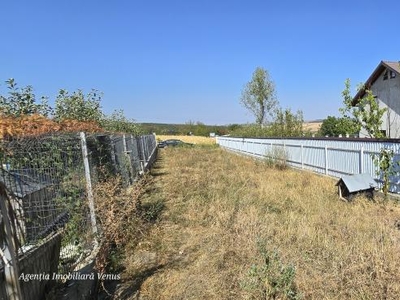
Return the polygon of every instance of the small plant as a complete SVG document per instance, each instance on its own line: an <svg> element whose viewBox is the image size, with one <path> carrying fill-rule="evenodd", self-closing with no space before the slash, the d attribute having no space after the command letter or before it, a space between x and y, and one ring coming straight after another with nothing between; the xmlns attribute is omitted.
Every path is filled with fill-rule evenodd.
<svg viewBox="0 0 400 300"><path fill-rule="evenodd" d="M141 210L141 214L142 218L148 222L155 222L158 218L165 207L164 201L160 199L155 200L157 201L153 201L149 203L143 204L142 203Z"/></svg>
<svg viewBox="0 0 400 300"><path fill-rule="evenodd" d="M382 148L379 154L372 155L374 163L377 168L376 175L382 178L383 183L382 190L386 200L390 189L390 178L395 175L399 173L399 171L396 167L400 165L400 161L394 162L394 152L392 149Z"/></svg>
<svg viewBox="0 0 400 300"><path fill-rule="evenodd" d="M277 252L268 250L264 240L258 240L257 245L258 251L261 256L262 262L259 264L253 264L248 272L248 277L246 281L242 283L242 287L249 293L251 299L289 299L293 300L302 298L298 292L294 282L295 274L295 267L292 265L284 265L281 260Z"/></svg>
<svg viewBox="0 0 400 300"><path fill-rule="evenodd" d="M266 155L265 156L266 163L271 167L278 168L276 169L282 170L286 169L288 167L287 163L288 159L288 154L286 150L282 147L279 147L273 146L271 150L267 151Z"/></svg>

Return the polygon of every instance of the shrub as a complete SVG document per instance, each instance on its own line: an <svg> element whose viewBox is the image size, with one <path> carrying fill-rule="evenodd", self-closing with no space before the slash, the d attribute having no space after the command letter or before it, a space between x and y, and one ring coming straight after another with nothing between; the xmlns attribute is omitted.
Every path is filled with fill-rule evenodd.
<svg viewBox="0 0 400 300"><path fill-rule="evenodd" d="M272 149L266 152L265 156L265 160L267 164L271 167L281 170L287 169L288 165L287 163L289 156L287 152L283 147L279 146L272 146Z"/></svg>
<svg viewBox="0 0 400 300"><path fill-rule="evenodd" d="M294 282L295 276L295 268L292 264L287 265L283 264L279 256L277 251L273 250L273 251L267 249L265 240L259 240L257 243L257 247L262 261L258 264L253 264L248 272L247 279L242 283L242 287L248 292L251 299L289 299L293 300L302 298L298 292Z"/></svg>

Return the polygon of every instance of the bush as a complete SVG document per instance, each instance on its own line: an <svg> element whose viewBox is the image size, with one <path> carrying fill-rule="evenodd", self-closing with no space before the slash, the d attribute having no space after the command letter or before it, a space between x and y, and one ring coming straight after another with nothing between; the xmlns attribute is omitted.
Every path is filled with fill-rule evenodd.
<svg viewBox="0 0 400 300"><path fill-rule="evenodd" d="M251 299L289 299L293 300L297 299L301 299L301 295L298 292L294 282L295 276L295 268L292 264L287 265L283 264L279 256L277 251L271 251L267 249L265 241L259 240L257 243L257 247L262 261L258 264L253 264L248 272L247 279L242 283L242 287L248 292Z"/></svg>
<svg viewBox="0 0 400 300"><path fill-rule="evenodd" d="M267 164L271 167L278 168L276 169L283 170L288 168L287 160L288 161L289 156L287 152L283 147L279 146L273 146L271 150L267 151L265 155L265 160Z"/></svg>

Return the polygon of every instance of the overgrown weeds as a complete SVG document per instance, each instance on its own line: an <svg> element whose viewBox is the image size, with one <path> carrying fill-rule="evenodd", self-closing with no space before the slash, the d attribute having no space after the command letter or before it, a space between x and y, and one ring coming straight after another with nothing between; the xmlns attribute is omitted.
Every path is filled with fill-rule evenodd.
<svg viewBox="0 0 400 300"><path fill-rule="evenodd" d="M399 203L389 201L384 204L372 202L360 197L348 204L338 199L334 179L288 168L280 171L262 163L218 149L195 148L171 148L161 151L162 166L158 166L157 172L162 175L153 177L156 188L146 195L154 201L161 199L165 201L162 215L140 240L126 244L123 276L126 289L123 299L131 297L128 287L136 287L141 299L295 299L302 295L303 299L397 299L400 291L400 231L397 225L400 219ZM266 240L269 244L262 246L260 241ZM140 276L140 285L134 279Z"/></svg>
<svg viewBox="0 0 400 300"><path fill-rule="evenodd" d="M265 162L266 162L268 166L281 170L288 168L288 166L287 162L289 158L289 156L287 152L283 147L279 146L273 146L265 155Z"/></svg>
<svg viewBox="0 0 400 300"><path fill-rule="evenodd" d="M137 244L143 237L150 222L154 222L160 214L163 208L163 202L142 204L141 198L152 185L152 181L151 176L147 175L130 187L125 189L121 177L110 178L106 181L98 185L95 190L96 196L96 208L98 217L101 227L101 248L96 263L96 268L102 273L110 272L114 273L121 272L124 268L123 264L124 256L124 248L129 244L131 247Z"/></svg>

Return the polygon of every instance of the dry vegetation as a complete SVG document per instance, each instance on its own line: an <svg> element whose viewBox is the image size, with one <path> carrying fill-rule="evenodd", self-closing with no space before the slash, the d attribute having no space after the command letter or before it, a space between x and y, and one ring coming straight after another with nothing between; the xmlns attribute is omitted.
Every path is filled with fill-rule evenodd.
<svg viewBox="0 0 400 300"><path fill-rule="evenodd" d="M361 197L349 204L338 200L333 179L292 169L276 170L263 163L222 151L217 148L196 148L168 148L161 151L160 158L152 171L153 187L140 201L146 206L162 202L165 206L160 217L151 219L155 222L146 233L141 235L141 241L126 245L125 252L123 282L115 296L119 299L362 299L397 299L400 294L400 209L397 203L371 202Z"/></svg>
<svg viewBox="0 0 400 300"><path fill-rule="evenodd" d="M101 132L102 130L96 122L92 121L85 122L74 120L64 120L59 123L38 114L28 115L24 115L17 117L5 116L0 113L0 140L9 137L35 136L49 133L62 132L77 132L81 131L90 132Z"/></svg>
<svg viewBox="0 0 400 300"><path fill-rule="evenodd" d="M211 145L216 143L216 139L214 138L199 136L189 136L181 135L183 136L164 135L157 135L156 137L158 141L160 141L170 139L179 139L183 141L184 142L190 143L198 145L198 144L207 145Z"/></svg>
<svg viewBox="0 0 400 300"><path fill-rule="evenodd" d="M322 123L323 122L307 122L303 123L303 130L307 132L308 131L312 133L316 133L320 130Z"/></svg>

